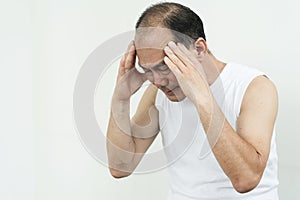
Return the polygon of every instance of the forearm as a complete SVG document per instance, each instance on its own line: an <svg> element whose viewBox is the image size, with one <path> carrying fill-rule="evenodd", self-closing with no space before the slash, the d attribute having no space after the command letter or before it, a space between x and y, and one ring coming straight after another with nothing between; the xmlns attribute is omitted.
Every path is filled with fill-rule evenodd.
<svg viewBox="0 0 300 200"><path fill-rule="evenodd" d="M217 160L224 172L229 178L235 188L239 191L245 191L249 188L254 188L258 183L261 177L264 167L261 161L261 156L259 152L250 144L236 133L226 119L223 113L217 104L213 97L206 103L199 103L197 106L199 115L203 125L204 129L213 152Z"/></svg>
<svg viewBox="0 0 300 200"><path fill-rule="evenodd" d="M135 152L135 144L132 136L131 135L130 114L130 102L119 102L113 100L111 107L111 114L109 123L107 131L107 151L110 168L114 169L118 171L122 171L126 176L132 172L134 164L133 164Z"/></svg>

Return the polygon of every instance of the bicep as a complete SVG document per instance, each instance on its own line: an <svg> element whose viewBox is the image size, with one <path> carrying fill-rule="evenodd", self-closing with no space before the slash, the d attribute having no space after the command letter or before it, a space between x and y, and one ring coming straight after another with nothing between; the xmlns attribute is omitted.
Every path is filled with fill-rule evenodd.
<svg viewBox="0 0 300 200"><path fill-rule="evenodd" d="M262 161L266 164L269 154L271 141L274 125L276 119L278 107L278 97L276 89L274 85L267 77L263 76L259 76L254 79L250 84L247 89L242 101L241 110L237 123L237 132L241 137L255 148L257 152L261 155Z"/></svg>

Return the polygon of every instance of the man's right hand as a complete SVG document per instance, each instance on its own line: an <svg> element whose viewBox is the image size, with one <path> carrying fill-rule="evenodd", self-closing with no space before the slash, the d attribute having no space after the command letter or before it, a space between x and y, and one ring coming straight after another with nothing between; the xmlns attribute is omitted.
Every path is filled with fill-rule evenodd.
<svg viewBox="0 0 300 200"><path fill-rule="evenodd" d="M145 153L159 133L159 119L158 111L155 106L155 100L157 92L156 86L152 85L148 86L141 99L136 112L132 119L130 117L130 98L142 85L147 80L145 74L139 73L135 67L136 57L136 49L133 41L129 45L127 50L120 62L116 86L113 96L111 107L111 112L109 124L107 130L107 152L110 172L114 178L120 178L129 176L135 169L140 162Z"/></svg>
<svg viewBox="0 0 300 200"><path fill-rule="evenodd" d="M136 57L136 50L135 45L133 40L129 45L126 52L123 56L120 62L116 86L114 93L114 100L121 101L129 101L131 96L139 89L146 80L146 78L143 73L139 73L135 67Z"/></svg>

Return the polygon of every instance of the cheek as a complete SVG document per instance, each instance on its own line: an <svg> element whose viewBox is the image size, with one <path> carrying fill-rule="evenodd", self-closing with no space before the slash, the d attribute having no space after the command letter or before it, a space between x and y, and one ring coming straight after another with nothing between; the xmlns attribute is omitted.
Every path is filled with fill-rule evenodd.
<svg viewBox="0 0 300 200"><path fill-rule="evenodd" d="M171 81L173 83L177 83L178 82L176 78L176 77L173 72L170 72L167 77L168 77L169 81Z"/></svg>
<svg viewBox="0 0 300 200"><path fill-rule="evenodd" d="M171 72L167 75L163 75L163 79L167 79L169 84L174 85L178 84L178 82L175 75ZM152 83L154 82L154 78L152 73L148 73L150 74L145 74L146 79Z"/></svg>
<svg viewBox="0 0 300 200"><path fill-rule="evenodd" d="M147 74L146 72L145 76L147 80L153 83L154 81L153 75L151 74Z"/></svg>

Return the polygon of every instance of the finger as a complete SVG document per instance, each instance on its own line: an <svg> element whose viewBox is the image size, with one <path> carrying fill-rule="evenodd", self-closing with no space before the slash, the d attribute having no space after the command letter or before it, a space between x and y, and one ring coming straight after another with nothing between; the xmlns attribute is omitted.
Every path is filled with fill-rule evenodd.
<svg viewBox="0 0 300 200"><path fill-rule="evenodd" d="M125 54L124 54L121 59L120 62L118 72L119 76L123 76L123 75L125 72Z"/></svg>
<svg viewBox="0 0 300 200"><path fill-rule="evenodd" d="M125 58L125 61L130 51L130 49L132 45L133 41L131 41L128 45L126 50L124 54ZM125 67L125 63L124 61L124 65Z"/></svg>
<svg viewBox="0 0 300 200"><path fill-rule="evenodd" d="M120 75L122 76L125 72L125 67L126 59L127 57L133 42L132 40L128 45L126 50L121 59L119 66L119 71L118 69L119 75Z"/></svg>
<svg viewBox="0 0 300 200"><path fill-rule="evenodd" d="M130 42L127 47L125 54L125 56L126 58L128 54L133 43L133 41L130 41Z"/></svg>
<svg viewBox="0 0 300 200"><path fill-rule="evenodd" d="M184 64L173 52L167 45L164 49L165 52L167 56L172 62L172 63L176 65L176 68L179 68L181 72L185 71L186 70L186 66Z"/></svg>
<svg viewBox="0 0 300 200"><path fill-rule="evenodd" d="M183 45L184 44L178 43L178 47L182 50L189 59L191 63L191 66L195 68L196 70L200 70L200 71L203 75L204 71L203 68L199 60Z"/></svg>
<svg viewBox="0 0 300 200"><path fill-rule="evenodd" d="M189 56L186 51L183 51L180 47L178 42L178 45L177 45L172 41L171 40L168 44L169 47L174 53L185 65L185 66L189 66L193 64L190 60L189 57Z"/></svg>
<svg viewBox="0 0 300 200"><path fill-rule="evenodd" d="M194 65L198 66L197 65L199 62L196 57L191 54L191 53L183 44L179 43L178 42L178 47L188 58L190 62L190 64L194 66Z"/></svg>
<svg viewBox="0 0 300 200"><path fill-rule="evenodd" d="M125 65L125 73L135 66L136 54L135 46L134 46L133 42L132 42L126 58Z"/></svg>
<svg viewBox="0 0 300 200"><path fill-rule="evenodd" d="M175 75L177 79L181 76L182 73L180 69L171 61L169 57L165 56L164 59L164 61L174 74Z"/></svg>

